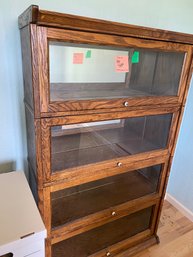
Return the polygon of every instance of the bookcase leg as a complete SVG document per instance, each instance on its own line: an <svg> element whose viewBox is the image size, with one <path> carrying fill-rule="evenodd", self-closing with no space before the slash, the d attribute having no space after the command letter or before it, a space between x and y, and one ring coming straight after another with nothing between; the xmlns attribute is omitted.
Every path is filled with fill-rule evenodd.
<svg viewBox="0 0 193 257"><path fill-rule="evenodd" d="M51 243L49 239L46 239L45 244L46 245L45 250L45 257L51 257L52 256L51 249Z"/></svg>
<svg viewBox="0 0 193 257"><path fill-rule="evenodd" d="M159 243L160 245L160 239L158 235L155 235L155 237L158 245Z"/></svg>

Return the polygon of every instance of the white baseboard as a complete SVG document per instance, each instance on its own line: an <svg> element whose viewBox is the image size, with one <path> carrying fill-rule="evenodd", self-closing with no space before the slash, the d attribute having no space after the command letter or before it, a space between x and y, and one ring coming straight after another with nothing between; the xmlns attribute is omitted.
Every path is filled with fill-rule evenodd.
<svg viewBox="0 0 193 257"><path fill-rule="evenodd" d="M192 212L183 205L172 196L171 195L167 193L165 197L166 200L170 203L177 209L186 217L191 221L193 222L193 212Z"/></svg>

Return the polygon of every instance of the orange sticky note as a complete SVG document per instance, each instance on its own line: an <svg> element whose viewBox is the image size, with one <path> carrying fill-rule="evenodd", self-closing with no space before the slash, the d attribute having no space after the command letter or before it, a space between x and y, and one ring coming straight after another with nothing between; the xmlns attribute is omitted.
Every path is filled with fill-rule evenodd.
<svg viewBox="0 0 193 257"><path fill-rule="evenodd" d="M116 72L129 72L129 69L128 56L116 56L115 61L115 68Z"/></svg>
<svg viewBox="0 0 193 257"><path fill-rule="evenodd" d="M73 64L83 64L83 62L84 54L82 53L73 53Z"/></svg>

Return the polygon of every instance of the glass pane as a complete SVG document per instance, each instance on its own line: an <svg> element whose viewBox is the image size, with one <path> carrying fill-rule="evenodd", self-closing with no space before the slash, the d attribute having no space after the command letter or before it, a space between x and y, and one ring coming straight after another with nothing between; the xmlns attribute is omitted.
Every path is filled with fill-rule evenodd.
<svg viewBox="0 0 193 257"><path fill-rule="evenodd" d="M53 228L75 220L82 217L95 213L102 210L110 208L116 205L121 204L134 199L150 194L157 192L158 185L161 171L161 165L157 165L137 170L92 182L73 187L71 188L58 191L51 194L52 214L52 226Z"/></svg>
<svg viewBox="0 0 193 257"><path fill-rule="evenodd" d="M172 115L167 113L166 115L162 115L139 117L113 120L97 122L83 123L71 125L57 126L51 128L51 156L52 172L58 171L78 166L99 162L142 152L164 148L167 146L167 141Z"/></svg>
<svg viewBox="0 0 193 257"><path fill-rule="evenodd" d="M106 224L102 226L63 241L53 245L52 248L53 257L61 257L59 256L67 257L71 256L72 257L84 257L89 256L94 253L110 246L126 239L137 234L138 233L144 231L150 227L151 218L153 207L149 207L149 208L142 210L128 216L124 217L120 219Z"/></svg>
<svg viewBox="0 0 193 257"><path fill-rule="evenodd" d="M106 47L89 45L82 45L49 41L50 89L50 101L78 100L97 99L104 99L145 96L177 95L184 58L184 53L167 52L143 49Z"/></svg>

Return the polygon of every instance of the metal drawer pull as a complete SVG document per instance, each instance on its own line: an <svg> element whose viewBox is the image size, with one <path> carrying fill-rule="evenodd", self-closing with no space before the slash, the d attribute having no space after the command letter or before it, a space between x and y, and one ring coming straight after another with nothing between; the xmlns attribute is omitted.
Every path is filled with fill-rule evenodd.
<svg viewBox="0 0 193 257"><path fill-rule="evenodd" d="M110 252L107 252L106 256L110 256L111 255Z"/></svg>
<svg viewBox="0 0 193 257"><path fill-rule="evenodd" d="M121 161L120 163L119 161L117 164L118 167L121 167L122 165Z"/></svg>
<svg viewBox="0 0 193 257"><path fill-rule="evenodd" d="M129 104L127 100L125 103L124 101L124 106L127 107L129 106Z"/></svg>
<svg viewBox="0 0 193 257"><path fill-rule="evenodd" d="M116 214L116 212L114 210L112 213L112 216L115 216Z"/></svg>

